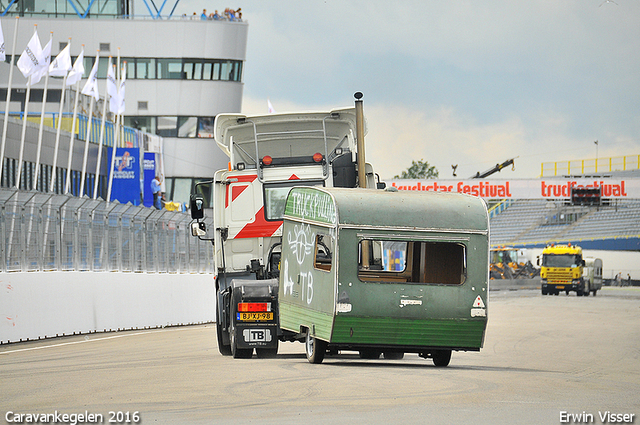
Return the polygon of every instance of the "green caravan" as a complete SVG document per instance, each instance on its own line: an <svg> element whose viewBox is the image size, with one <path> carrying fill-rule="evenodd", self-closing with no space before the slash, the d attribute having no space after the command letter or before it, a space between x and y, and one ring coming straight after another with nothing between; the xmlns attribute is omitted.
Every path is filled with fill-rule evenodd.
<svg viewBox="0 0 640 425"><path fill-rule="evenodd" d="M278 296L281 333L294 335L305 344L307 358L312 363L321 363L327 352L357 351L362 358L402 359L405 353L416 353L425 358L431 358L436 366L448 366L452 351L479 351L483 344L487 322L489 263L488 216L485 203L479 198L455 193L356 189L309 187L296 187L290 191L285 205Z"/></svg>

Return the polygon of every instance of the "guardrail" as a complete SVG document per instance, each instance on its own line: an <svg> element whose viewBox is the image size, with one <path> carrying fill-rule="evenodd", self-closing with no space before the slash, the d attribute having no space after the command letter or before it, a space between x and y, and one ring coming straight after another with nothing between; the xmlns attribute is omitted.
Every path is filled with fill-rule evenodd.
<svg viewBox="0 0 640 425"><path fill-rule="evenodd" d="M0 272L59 271L107 271L165 273L213 273L213 245L209 242L201 241L191 236L189 229L190 216L186 213L169 211L91 199L31 191L27 192L14 189L0 189L0 268Z"/></svg>
<svg viewBox="0 0 640 425"><path fill-rule="evenodd" d="M541 163L541 177L561 176L570 175L580 175L594 173L598 173L620 171L630 171L640 169L640 155L629 155L625 156L611 157L593 159L577 160Z"/></svg>

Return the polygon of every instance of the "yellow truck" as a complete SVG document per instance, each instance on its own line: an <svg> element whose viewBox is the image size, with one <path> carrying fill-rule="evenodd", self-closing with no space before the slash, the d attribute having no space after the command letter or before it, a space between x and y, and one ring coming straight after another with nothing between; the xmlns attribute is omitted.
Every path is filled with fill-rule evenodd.
<svg viewBox="0 0 640 425"><path fill-rule="evenodd" d="M558 295L560 291L564 291L567 295L574 290L578 296L588 296L590 292L595 296L597 292L602 286L602 261L598 259L583 259L582 247L566 244L568 245L550 245L544 248L542 254L542 262L540 271L542 295Z"/></svg>

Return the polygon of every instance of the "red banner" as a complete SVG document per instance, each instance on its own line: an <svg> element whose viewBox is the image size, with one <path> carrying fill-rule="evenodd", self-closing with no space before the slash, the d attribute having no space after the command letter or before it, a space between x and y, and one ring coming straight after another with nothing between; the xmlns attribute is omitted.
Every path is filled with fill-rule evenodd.
<svg viewBox="0 0 640 425"><path fill-rule="evenodd" d="M423 180L405 179L398 179L387 181L387 186L393 186L399 190L416 191L433 191L467 193L471 195L489 199L558 199L571 198L571 188L601 188L601 198L618 199L640 199L640 178L629 178L625 179L611 178L545 178L539 179L490 180L484 179L454 180L439 180L427 179Z"/></svg>

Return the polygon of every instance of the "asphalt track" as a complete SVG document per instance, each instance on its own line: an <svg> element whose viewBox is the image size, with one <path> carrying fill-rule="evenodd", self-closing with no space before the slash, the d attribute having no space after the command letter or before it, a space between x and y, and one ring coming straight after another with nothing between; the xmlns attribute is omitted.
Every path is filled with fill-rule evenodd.
<svg viewBox="0 0 640 425"><path fill-rule="evenodd" d="M484 347L480 352L454 352L449 368L436 368L431 361L407 354L403 360L360 360L353 352L327 358L320 366L307 363L301 343L284 343L276 359L235 360L218 354L214 325L183 327L69 337L0 346L0 410L3 422L15 423L16 414L101 414L105 424L113 417L117 423L131 423L136 411L141 424L345 424L367 423L374 424L528 424L601 423L600 414L610 413L633 415L633 424L640 421L640 288L604 288L596 297L542 296L538 290L494 290L490 291L489 322ZM567 415L585 414L579 421Z"/></svg>

